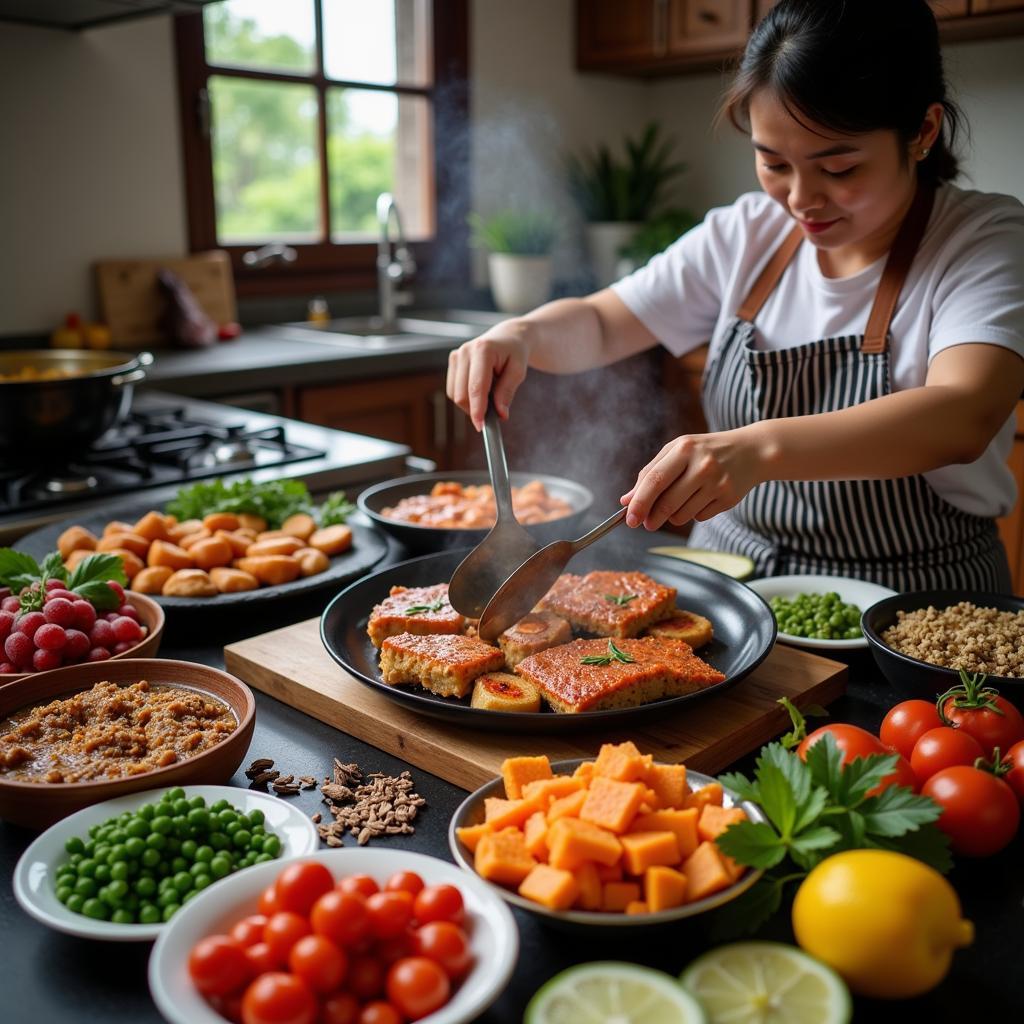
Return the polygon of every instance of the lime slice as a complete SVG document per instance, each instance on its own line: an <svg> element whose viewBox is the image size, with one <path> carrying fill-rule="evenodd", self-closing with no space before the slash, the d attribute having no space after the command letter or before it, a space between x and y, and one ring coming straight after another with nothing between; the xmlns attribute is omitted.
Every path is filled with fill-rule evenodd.
<svg viewBox="0 0 1024 1024"><path fill-rule="evenodd" d="M733 553L691 548L683 546L664 546L649 548L650 553L669 556L703 565L740 580L748 579L754 574L755 564L749 557Z"/></svg>
<svg viewBox="0 0 1024 1024"><path fill-rule="evenodd" d="M707 1018L699 1003L672 978L662 972L628 963L611 961L589 963L564 970L542 986L528 1004L524 1018L525 1024L706 1024Z"/></svg>
<svg viewBox="0 0 1024 1024"><path fill-rule="evenodd" d="M708 1014L709 1024L845 1024L852 1016L851 999L845 984L833 970L794 947L774 942L747 942L723 946L702 955L685 970L681 978L684 988L699 999Z"/></svg>

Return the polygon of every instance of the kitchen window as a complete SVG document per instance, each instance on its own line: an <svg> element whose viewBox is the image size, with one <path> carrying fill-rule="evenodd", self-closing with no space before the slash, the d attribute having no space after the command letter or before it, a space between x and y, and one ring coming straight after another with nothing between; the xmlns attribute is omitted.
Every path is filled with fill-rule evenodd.
<svg viewBox="0 0 1024 1024"><path fill-rule="evenodd" d="M191 250L224 248L231 254L240 295L370 288L374 285L377 236L376 199L381 192L394 193L423 278L451 279L466 270L465 219L468 185L465 137L468 112L466 0L222 0L175 21ZM253 270L242 262L244 252L272 243L293 247L297 259ZM437 238L446 240L443 267L437 257Z"/></svg>

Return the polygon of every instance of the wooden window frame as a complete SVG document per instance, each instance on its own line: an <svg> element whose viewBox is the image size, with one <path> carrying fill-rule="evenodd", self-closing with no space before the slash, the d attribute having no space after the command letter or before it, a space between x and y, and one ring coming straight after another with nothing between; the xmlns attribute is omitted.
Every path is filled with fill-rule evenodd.
<svg viewBox="0 0 1024 1024"><path fill-rule="evenodd" d="M206 64L201 13L175 16L180 126L183 151L189 250L194 253L221 247L230 254L238 296L302 294L362 290L376 287L377 242L295 244L296 261L255 270L242 264L242 253L259 245L217 245L211 137L204 129L208 77L223 70ZM417 279L435 284L469 279L468 216L469 206L469 172L468 133L469 103L468 0L435 0L431 5L434 81L429 88L388 86L377 90L399 95L425 95L430 96L434 145L432 173L435 187L435 233L433 239L409 243L418 265ZM309 76L231 68L232 76L268 81L312 83L323 96L328 86L375 89L373 85L329 79L319 67ZM327 210L329 187L326 172L327 115L324 103L320 105L317 129L320 148L321 173L320 210ZM320 4L315 4L317 39L322 37ZM444 102L443 116L435 117L438 102ZM436 258L444 246L444 264Z"/></svg>

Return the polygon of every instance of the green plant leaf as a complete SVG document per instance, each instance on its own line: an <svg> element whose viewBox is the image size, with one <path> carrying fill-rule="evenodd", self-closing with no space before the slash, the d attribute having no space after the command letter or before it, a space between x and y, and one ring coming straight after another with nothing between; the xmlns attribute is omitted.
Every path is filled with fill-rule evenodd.
<svg viewBox="0 0 1024 1024"><path fill-rule="evenodd" d="M80 588L85 584L97 581L104 584L111 579L123 585L127 582L122 559L117 555L106 553L96 553L88 556L81 561L67 580L68 589L80 593Z"/></svg>
<svg viewBox="0 0 1024 1024"><path fill-rule="evenodd" d="M839 750L834 737L830 734L825 734L822 739L816 742L808 748L805 762L811 774L812 781L826 790L830 797L837 800L841 786L842 762L842 754Z"/></svg>
<svg viewBox="0 0 1024 1024"><path fill-rule="evenodd" d="M7 586L15 590L39 578L42 573L41 568L34 558L27 554L10 548L0 548L0 585Z"/></svg>
<svg viewBox="0 0 1024 1024"><path fill-rule="evenodd" d="M120 601L115 591L108 586L106 582L98 580L91 580L83 583L73 588L74 593L89 601L95 607L100 610L111 610L119 607Z"/></svg>
<svg viewBox="0 0 1024 1024"><path fill-rule="evenodd" d="M348 500L344 491L338 491L330 493L316 511L315 516L317 522L320 527L340 524L344 524L349 516L356 510L356 506Z"/></svg>
<svg viewBox="0 0 1024 1024"><path fill-rule="evenodd" d="M878 786L895 770L898 759L897 754L872 754L865 757L856 757L845 765L841 775L837 796L838 802L844 806L855 807L865 799L868 792Z"/></svg>
<svg viewBox="0 0 1024 1024"><path fill-rule="evenodd" d="M787 850L777 833L769 824L762 822L741 821L731 826L717 838L716 843L722 851L742 864L757 868L769 868L779 863L786 855Z"/></svg>
<svg viewBox="0 0 1024 1024"><path fill-rule="evenodd" d="M723 773L717 777L724 788L730 791L741 800L745 800L760 804L760 793L756 782L751 782L744 774L736 772L734 773Z"/></svg>
<svg viewBox="0 0 1024 1024"><path fill-rule="evenodd" d="M811 853L826 850L836 845L841 839L840 833L829 826L822 825L808 829L792 839L789 844L791 852L795 858L797 854L806 856Z"/></svg>
<svg viewBox="0 0 1024 1024"><path fill-rule="evenodd" d="M930 823L898 837L875 836L866 838L861 845L870 848L890 850L908 855L922 861L943 874L949 873L953 865L953 860L949 846L949 838L936 824Z"/></svg>
<svg viewBox="0 0 1024 1024"><path fill-rule="evenodd" d="M762 748L758 761L759 772L763 764L774 766L786 779L789 784L795 804L800 805L806 801L811 791L812 777L805 763L798 757L788 751L779 743L771 743Z"/></svg>
<svg viewBox="0 0 1024 1024"><path fill-rule="evenodd" d="M790 784L785 774L775 765L764 760L759 763L758 771L759 787L761 798L761 806L767 816L785 841L792 836L796 815L796 801Z"/></svg>
<svg viewBox="0 0 1024 1024"><path fill-rule="evenodd" d="M891 786L878 795L867 799L858 808L864 819L867 833L874 836L896 837L918 828L924 824L937 821L942 811L940 805L929 797L916 794L905 786Z"/></svg>

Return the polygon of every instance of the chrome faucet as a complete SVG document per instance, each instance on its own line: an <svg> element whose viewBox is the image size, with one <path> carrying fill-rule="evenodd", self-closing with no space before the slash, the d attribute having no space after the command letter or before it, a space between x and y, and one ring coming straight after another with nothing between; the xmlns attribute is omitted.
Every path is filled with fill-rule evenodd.
<svg viewBox="0 0 1024 1024"><path fill-rule="evenodd" d="M411 301L411 294L397 290L416 271L416 264L406 243L398 207L392 194L385 192L378 196L376 210L380 233L378 246L377 269L381 330L392 333L396 328L397 308ZM397 235L392 253L391 224L393 218L397 229Z"/></svg>
<svg viewBox="0 0 1024 1024"><path fill-rule="evenodd" d="M293 263L297 257L297 251L291 246L272 242L257 249L247 251L243 253L242 260L245 265L254 269L260 269L276 263Z"/></svg>

